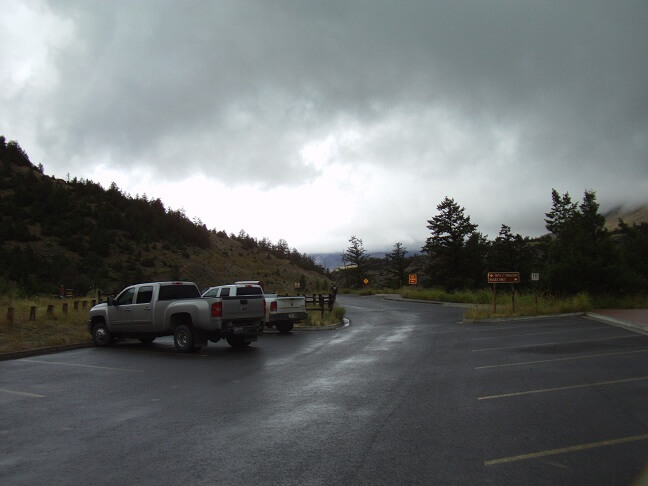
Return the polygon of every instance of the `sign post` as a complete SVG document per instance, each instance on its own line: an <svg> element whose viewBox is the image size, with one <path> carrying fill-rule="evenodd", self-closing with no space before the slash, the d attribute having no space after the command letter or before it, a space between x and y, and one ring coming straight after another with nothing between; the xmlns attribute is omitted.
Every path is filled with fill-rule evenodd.
<svg viewBox="0 0 648 486"><path fill-rule="evenodd" d="M497 300L497 283L512 284L516 284L520 283L520 272L488 272L488 283L493 284L493 313L496 313ZM515 312L515 292L512 286L512 302L513 312Z"/></svg>
<svg viewBox="0 0 648 486"><path fill-rule="evenodd" d="M538 273L532 273L531 276L531 280L533 281L534 285L533 284L534 290L534 297L536 312L537 315L538 313L538 306L537 287L537 283L540 279L540 274Z"/></svg>

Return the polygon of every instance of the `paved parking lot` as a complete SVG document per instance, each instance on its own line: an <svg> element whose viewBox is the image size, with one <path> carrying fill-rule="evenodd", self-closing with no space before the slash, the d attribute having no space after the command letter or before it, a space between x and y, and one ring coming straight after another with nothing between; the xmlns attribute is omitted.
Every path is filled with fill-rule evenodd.
<svg viewBox="0 0 648 486"><path fill-rule="evenodd" d="M648 461L648 337L583 317L578 316L539 320L516 320L486 324L474 324L469 331L471 361L476 380L482 384L478 388L479 412L488 420L504 424L500 434L491 437L491 447L484 460L484 465L491 469L503 468L518 463L552 464L560 468L578 468L581 459L591 455L602 460L628 461L628 480L632 480L637 461ZM610 468L614 473L609 481L619 483L618 469Z"/></svg>
<svg viewBox="0 0 648 486"><path fill-rule="evenodd" d="M224 343L212 344L195 354L177 354L170 338L160 339L149 348L131 340L105 349L90 348L0 362L0 484L84 483L105 484L537 484L639 485L648 480L648 430L648 336L579 316L473 324L461 322L461 308L340 296L352 326L343 330L266 335L249 349L235 351Z"/></svg>

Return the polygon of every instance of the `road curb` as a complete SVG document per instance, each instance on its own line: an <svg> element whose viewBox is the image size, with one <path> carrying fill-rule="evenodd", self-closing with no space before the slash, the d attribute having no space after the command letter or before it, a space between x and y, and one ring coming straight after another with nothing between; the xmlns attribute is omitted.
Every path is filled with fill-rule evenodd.
<svg viewBox="0 0 648 486"><path fill-rule="evenodd" d="M292 331L310 331L331 330L335 330L350 326L350 320L343 317L343 321L335 324L324 326L294 327Z"/></svg>
<svg viewBox="0 0 648 486"><path fill-rule="evenodd" d="M648 329L644 326L643 326L626 321L617 319L611 317L596 313L589 312L584 314L588 318L609 324L613 326L640 333L648 336Z"/></svg>
<svg viewBox="0 0 648 486"><path fill-rule="evenodd" d="M541 315L537 315L510 317L493 318L485 319L463 319L463 323L491 323L509 321L519 321L541 319L581 316L586 314L583 312L572 312L574 313L551 314Z"/></svg>
<svg viewBox="0 0 648 486"><path fill-rule="evenodd" d="M7 353L0 353L0 361L23 358L66 351L91 347L94 345L90 342L85 343L78 343L41 348Z"/></svg>
<svg viewBox="0 0 648 486"><path fill-rule="evenodd" d="M419 299L412 299L404 298L396 294L375 294L375 296L380 298L384 300L397 301L412 302L429 304L447 306L455 307L470 308L472 304L459 303L438 301Z"/></svg>

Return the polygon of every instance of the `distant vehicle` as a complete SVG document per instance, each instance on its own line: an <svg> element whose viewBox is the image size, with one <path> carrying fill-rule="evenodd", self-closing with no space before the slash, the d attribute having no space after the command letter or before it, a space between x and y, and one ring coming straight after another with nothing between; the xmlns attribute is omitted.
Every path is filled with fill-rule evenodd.
<svg viewBox="0 0 648 486"><path fill-rule="evenodd" d="M147 344L162 336L173 335L176 348L182 352L189 352L207 345L207 341L216 342L224 337L232 347L242 347L247 346L263 333L265 314L265 302L262 292L255 295L242 295L238 297L230 297L222 296L205 298L201 297L197 286L192 282L156 282L128 286L116 298L109 297L107 303L99 304L91 308L88 327L94 343L98 346L108 346L115 337L136 338Z"/></svg>
<svg viewBox="0 0 648 486"><path fill-rule="evenodd" d="M266 327L271 327L274 325L281 334L287 334L292 330L295 324L306 319L308 315L306 309L306 301L305 297L299 296L292 296L280 297L276 294L264 293L266 304L266 308L265 323ZM263 290L264 286L262 281L237 281L236 284L253 285L259 285Z"/></svg>

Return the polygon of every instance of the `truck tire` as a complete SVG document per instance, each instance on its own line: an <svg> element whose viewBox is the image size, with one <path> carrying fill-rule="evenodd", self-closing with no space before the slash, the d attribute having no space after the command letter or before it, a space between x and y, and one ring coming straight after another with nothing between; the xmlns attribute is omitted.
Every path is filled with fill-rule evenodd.
<svg viewBox="0 0 648 486"><path fill-rule="evenodd" d="M244 336L238 335L234 335L236 336L227 336L226 339L229 345L234 348L242 348L248 346L253 341L249 340L245 340Z"/></svg>
<svg viewBox="0 0 648 486"><path fill-rule="evenodd" d="M94 344L99 347L104 347L109 345L112 341L112 336L108 330L105 323L101 322L93 326L92 331L92 339Z"/></svg>
<svg viewBox="0 0 648 486"><path fill-rule="evenodd" d="M155 336L143 336L138 338L141 343L145 345L149 345L150 344L156 339Z"/></svg>
<svg viewBox="0 0 648 486"><path fill-rule="evenodd" d="M294 324L291 322L277 322L275 325L278 331L282 334L286 334L292 331Z"/></svg>
<svg viewBox="0 0 648 486"><path fill-rule="evenodd" d="M176 327L174 331L174 343L177 350L181 352L190 352L194 350L194 334L193 330L190 325L182 324Z"/></svg>

